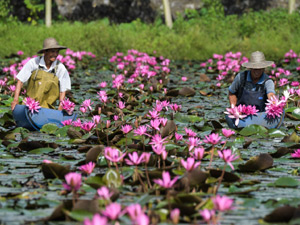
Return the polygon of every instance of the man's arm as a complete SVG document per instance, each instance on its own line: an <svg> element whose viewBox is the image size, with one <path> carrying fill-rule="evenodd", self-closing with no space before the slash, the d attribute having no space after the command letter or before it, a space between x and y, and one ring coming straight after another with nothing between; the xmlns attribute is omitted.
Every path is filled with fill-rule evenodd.
<svg viewBox="0 0 300 225"><path fill-rule="evenodd" d="M275 94L271 92L267 94L268 99L271 99L272 96L275 96Z"/></svg>
<svg viewBox="0 0 300 225"><path fill-rule="evenodd" d="M67 92L60 92L59 101L59 105L58 110L62 110L61 102L64 100L66 93Z"/></svg>
<svg viewBox="0 0 300 225"><path fill-rule="evenodd" d="M233 106L231 105L236 106L237 102L237 96L234 94L233 94L229 91L228 97L229 99L230 106Z"/></svg>
<svg viewBox="0 0 300 225"><path fill-rule="evenodd" d="M21 89L23 85L23 81L22 83L19 79L17 82L16 88L14 94L14 99L11 104L11 108L13 111L15 107L19 102L19 96Z"/></svg>

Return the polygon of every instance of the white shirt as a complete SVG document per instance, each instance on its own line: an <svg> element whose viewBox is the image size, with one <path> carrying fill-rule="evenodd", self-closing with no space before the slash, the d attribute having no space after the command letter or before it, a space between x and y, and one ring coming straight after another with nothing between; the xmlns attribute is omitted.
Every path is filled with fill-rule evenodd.
<svg viewBox="0 0 300 225"><path fill-rule="evenodd" d="M36 57L29 60L20 71L16 77L19 80L23 83L27 82L29 79L33 71L39 68L47 72L49 72L54 69L56 65L58 62L57 60L53 62L49 69L47 69L44 59L44 56L40 57ZM60 86L60 92L64 92L68 90L71 90L71 83L69 74L67 70L63 64L59 62L57 69L56 76L58 77Z"/></svg>

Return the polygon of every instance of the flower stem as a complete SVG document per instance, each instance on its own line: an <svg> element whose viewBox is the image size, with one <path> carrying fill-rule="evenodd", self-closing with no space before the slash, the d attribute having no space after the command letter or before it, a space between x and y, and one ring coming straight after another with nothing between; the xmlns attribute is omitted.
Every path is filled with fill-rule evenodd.
<svg viewBox="0 0 300 225"><path fill-rule="evenodd" d="M209 168L211 168L211 166L214 154L214 146L213 144L211 151L211 155L210 159Z"/></svg>
<svg viewBox="0 0 300 225"><path fill-rule="evenodd" d="M215 191L215 194L217 194L219 188L223 179L225 173L225 169L226 169L227 164L226 162L222 171L222 173L219 179L218 185Z"/></svg>

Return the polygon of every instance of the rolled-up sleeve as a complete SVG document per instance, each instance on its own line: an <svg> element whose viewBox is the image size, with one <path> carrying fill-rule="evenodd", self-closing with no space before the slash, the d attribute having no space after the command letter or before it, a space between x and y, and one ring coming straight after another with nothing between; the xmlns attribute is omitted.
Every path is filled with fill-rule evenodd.
<svg viewBox="0 0 300 225"><path fill-rule="evenodd" d="M238 89L240 85L240 72L235 78L231 85L229 87L229 92L233 94L237 94Z"/></svg>
<svg viewBox="0 0 300 225"><path fill-rule="evenodd" d="M272 80L268 80L265 82L265 86L266 92L267 94L272 93L276 94L275 93L275 86L273 81Z"/></svg>

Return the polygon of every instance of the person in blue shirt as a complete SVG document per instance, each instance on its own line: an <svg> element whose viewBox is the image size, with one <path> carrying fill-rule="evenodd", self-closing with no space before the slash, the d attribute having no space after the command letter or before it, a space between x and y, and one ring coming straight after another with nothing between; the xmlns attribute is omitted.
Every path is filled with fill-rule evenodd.
<svg viewBox="0 0 300 225"><path fill-rule="evenodd" d="M274 83L272 79L268 78L270 77L264 73L265 68L270 66L275 62L271 61L266 61L263 53L259 51L251 53L250 61L241 65L245 67L249 70L241 72L237 75L232 83L229 88L229 101L231 106L237 106L241 104L246 105L255 105L257 109L261 112L265 111L266 100L271 98L275 93Z"/></svg>

